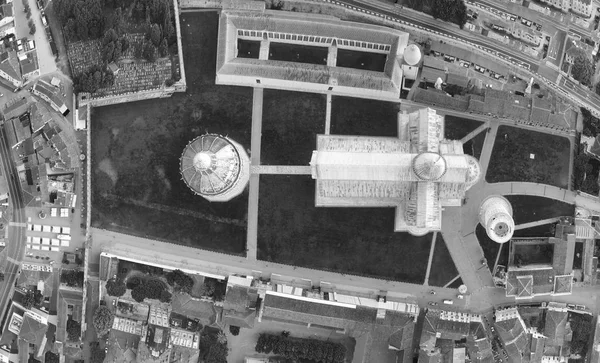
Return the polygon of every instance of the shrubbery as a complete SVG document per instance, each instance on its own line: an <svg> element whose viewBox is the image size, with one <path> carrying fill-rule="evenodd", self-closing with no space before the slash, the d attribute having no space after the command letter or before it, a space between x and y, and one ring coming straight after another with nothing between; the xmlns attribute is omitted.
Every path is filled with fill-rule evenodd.
<svg viewBox="0 0 600 363"><path fill-rule="evenodd" d="M161 281L156 279L150 279L146 280L141 280L141 283L134 288L131 293L133 299L138 302L143 302L145 298L161 300L159 301L164 302L170 302L172 296Z"/></svg>
<svg viewBox="0 0 600 363"><path fill-rule="evenodd" d="M190 293L194 284L194 280L183 272L177 269L166 274L166 278L169 285L173 287L175 291L186 293Z"/></svg>
<svg viewBox="0 0 600 363"><path fill-rule="evenodd" d="M259 337L255 348L256 352L261 353L268 354L272 353L283 356L287 358L298 360L309 360L317 362L332 363L341 363L345 361L346 349L342 344L321 341L312 339L300 339L262 333Z"/></svg>
<svg viewBox="0 0 600 363"><path fill-rule="evenodd" d="M63 270L60 277L61 282L66 284L67 286L72 287L83 287L84 279L84 272L82 271L70 270Z"/></svg>
<svg viewBox="0 0 600 363"><path fill-rule="evenodd" d="M436 19L440 19L446 21L452 22L458 25L462 29L467 21L467 8L463 0L434 0L431 8L432 12L431 15Z"/></svg>

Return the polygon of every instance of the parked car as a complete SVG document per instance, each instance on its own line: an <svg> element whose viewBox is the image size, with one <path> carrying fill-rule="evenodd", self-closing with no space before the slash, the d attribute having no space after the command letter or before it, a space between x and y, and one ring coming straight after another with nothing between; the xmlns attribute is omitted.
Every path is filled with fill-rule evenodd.
<svg viewBox="0 0 600 363"><path fill-rule="evenodd" d="M430 293L431 295L435 295L436 293L436 291L435 290L431 290Z"/></svg>
<svg viewBox="0 0 600 363"><path fill-rule="evenodd" d="M431 306L435 306L438 304L435 302L429 302L429 305Z"/></svg>

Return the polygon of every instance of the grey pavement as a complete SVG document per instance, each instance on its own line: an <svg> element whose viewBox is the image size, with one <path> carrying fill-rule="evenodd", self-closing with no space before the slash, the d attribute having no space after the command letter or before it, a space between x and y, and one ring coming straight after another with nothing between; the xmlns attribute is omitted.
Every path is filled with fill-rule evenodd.
<svg viewBox="0 0 600 363"><path fill-rule="evenodd" d="M33 19L36 29L36 33L32 36L28 34L28 39L35 39L37 53L40 71L41 76L42 75L56 71L57 69L55 58L51 50L50 44L45 31L41 18L41 13L36 4L35 0L28 0L32 14L31 19Z"/></svg>

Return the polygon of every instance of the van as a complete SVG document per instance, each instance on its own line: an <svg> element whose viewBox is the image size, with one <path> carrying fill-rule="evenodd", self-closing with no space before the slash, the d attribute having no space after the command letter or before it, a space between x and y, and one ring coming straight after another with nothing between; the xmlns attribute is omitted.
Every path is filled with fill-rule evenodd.
<svg viewBox="0 0 600 363"><path fill-rule="evenodd" d="M42 13L41 18L42 22L44 27L47 27L48 25L47 20L45 16L46 15Z"/></svg>
<svg viewBox="0 0 600 363"><path fill-rule="evenodd" d="M446 299L442 301L444 302L442 303L449 305L453 305L454 302L452 301L454 300Z"/></svg>

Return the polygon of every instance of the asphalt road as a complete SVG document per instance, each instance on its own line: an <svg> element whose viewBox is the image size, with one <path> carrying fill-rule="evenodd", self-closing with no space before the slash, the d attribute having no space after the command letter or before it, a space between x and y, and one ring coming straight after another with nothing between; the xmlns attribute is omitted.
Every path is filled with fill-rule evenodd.
<svg viewBox="0 0 600 363"><path fill-rule="evenodd" d="M12 220L8 228L8 240L6 248L7 252L7 264L4 272L5 276L3 283L0 287L0 307L4 313L8 301L12 295L12 290L20 267L20 263L24 257L26 244L25 239L26 230L25 225L26 221L24 204L20 185L18 181L18 175L5 132L3 123L0 127L0 156L2 160L2 171L8 182L10 198L10 202L12 207ZM21 227L14 224L22 224Z"/></svg>

